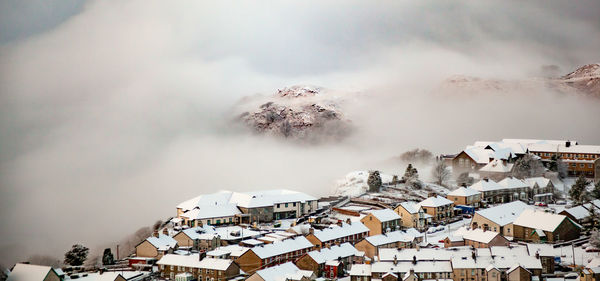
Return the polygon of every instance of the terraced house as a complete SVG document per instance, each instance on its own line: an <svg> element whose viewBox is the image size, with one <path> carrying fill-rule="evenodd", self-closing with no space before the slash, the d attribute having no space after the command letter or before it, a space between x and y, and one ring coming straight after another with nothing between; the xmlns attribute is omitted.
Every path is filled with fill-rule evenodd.
<svg viewBox="0 0 600 281"><path fill-rule="evenodd" d="M427 214L432 216L432 222L436 223L449 222L454 216L454 203L451 201L441 196L437 195L436 196L430 197L418 203L415 207L422 208Z"/></svg>
<svg viewBox="0 0 600 281"><path fill-rule="evenodd" d="M175 280L175 276L182 274L192 275L193 279L202 280L226 280L238 276L240 273L240 268L234 261L227 259L204 258L200 261L200 255L198 254L183 255L167 254L158 261L157 263L161 277Z"/></svg>
<svg viewBox="0 0 600 281"><path fill-rule="evenodd" d="M390 209L383 209L379 210L375 210L369 211L367 215L360 220L369 230L369 235L376 235L389 232L394 231L400 228L401 224L401 217L392 210Z"/></svg>
<svg viewBox="0 0 600 281"><path fill-rule="evenodd" d="M361 240L369 235L369 229L363 224L359 222L355 222L353 223L343 223L320 230L315 230L311 228L309 233L306 237L314 246L317 249L329 247L347 242L354 244Z"/></svg>
<svg viewBox="0 0 600 281"><path fill-rule="evenodd" d="M431 222L432 216L426 213L425 212L422 207L417 206L416 202L407 201L399 204L394 210L401 218L401 223L403 227L410 228L415 228L421 231L425 230Z"/></svg>

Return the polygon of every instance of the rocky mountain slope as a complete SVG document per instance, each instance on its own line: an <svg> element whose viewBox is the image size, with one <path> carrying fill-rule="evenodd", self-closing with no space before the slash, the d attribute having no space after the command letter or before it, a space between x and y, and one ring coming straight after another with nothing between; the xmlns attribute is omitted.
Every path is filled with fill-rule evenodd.
<svg viewBox="0 0 600 281"><path fill-rule="evenodd" d="M600 98L600 64L590 64L581 67L574 71L561 77L547 78L540 78L516 80L489 79L471 76L457 75L451 77L442 82L434 91L435 93L453 95L470 95L493 94L503 95L510 94L531 94L541 92L552 91L565 94L578 94L596 98Z"/></svg>
<svg viewBox="0 0 600 281"><path fill-rule="evenodd" d="M273 95L248 97L244 99L236 106L235 110L239 117L238 121L257 133L274 135L286 138L305 140L318 142L328 140L339 140L348 135L352 130L350 121L346 119L341 108L344 101L340 94L333 91L318 87L303 85L298 85L281 89Z"/></svg>

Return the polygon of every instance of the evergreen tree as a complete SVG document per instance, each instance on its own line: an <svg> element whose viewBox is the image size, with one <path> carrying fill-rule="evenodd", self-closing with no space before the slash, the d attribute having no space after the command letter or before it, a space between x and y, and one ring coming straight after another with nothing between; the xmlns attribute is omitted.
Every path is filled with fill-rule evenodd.
<svg viewBox="0 0 600 281"><path fill-rule="evenodd" d="M600 199L600 181L598 181L594 186L593 190L591 191L590 196L594 199Z"/></svg>
<svg viewBox="0 0 600 281"><path fill-rule="evenodd" d="M72 246L71 250L65 253L65 256L64 263L73 266L82 266L85 261L89 252L89 249L79 244L77 244Z"/></svg>
<svg viewBox="0 0 600 281"><path fill-rule="evenodd" d="M598 214L597 214L595 209L596 209L591 203L590 205L589 213L590 215L590 228L593 229L597 229L599 221Z"/></svg>
<svg viewBox="0 0 600 281"><path fill-rule="evenodd" d="M571 187L569 191L569 195L573 201L577 204L579 204L586 201L587 193L587 192L586 188L589 183L589 181L582 175L580 175L575 182Z"/></svg>
<svg viewBox="0 0 600 281"><path fill-rule="evenodd" d="M548 168L550 171L557 172L559 177L564 179L567 175L567 168L566 164L562 161L562 159L559 154L556 154L552 155L551 160L548 165Z"/></svg>
<svg viewBox="0 0 600 281"><path fill-rule="evenodd" d="M105 265L112 265L115 263L113 254L112 253L110 248L106 248L104 251L102 259L102 264Z"/></svg>
<svg viewBox="0 0 600 281"><path fill-rule="evenodd" d="M369 187L369 192L379 192L381 188L382 184L381 176L380 175L379 171L370 171L367 183Z"/></svg>
<svg viewBox="0 0 600 281"><path fill-rule="evenodd" d="M423 185L419 178L418 172L416 168L411 165L413 164L408 164L404 175L402 179L406 184L406 185L416 189L421 189Z"/></svg>

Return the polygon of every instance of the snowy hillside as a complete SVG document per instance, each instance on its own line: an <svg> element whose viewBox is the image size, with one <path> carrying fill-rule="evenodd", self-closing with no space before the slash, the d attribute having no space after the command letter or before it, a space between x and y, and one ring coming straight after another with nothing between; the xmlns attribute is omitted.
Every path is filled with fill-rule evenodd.
<svg viewBox="0 0 600 281"><path fill-rule="evenodd" d="M505 80L490 78L484 78L462 75L455 75L445 80L437 86L433 93L445 95L459 96L488 95L509 95L516 94L520 95L527 94L543 93L551 91L567 94L582 94L598 98L600 98L600 64L589 64L579 68L572 72L561 77L551 78L541 78L510 80Z"/></svg>
<svg viewBox="0 0 600 281"><path fill-rule="evenodd" d="M367 192L368 188L367 180L369 175L369 171L355 171L347 174L344 178L337 181L334 188L334 195L351 196L355 197ZM409 200L419 200L427 197L430 192L435 192L438 194L443 195L451 192L445 187L430 183L423 183L424 185L422 189L415 189L408 187L403 184L397 184L386 190L382 190L380 194L389 195L395 197L400 197ZM393 175L380 172L383 185L390 184L393 179Z"/></svg>

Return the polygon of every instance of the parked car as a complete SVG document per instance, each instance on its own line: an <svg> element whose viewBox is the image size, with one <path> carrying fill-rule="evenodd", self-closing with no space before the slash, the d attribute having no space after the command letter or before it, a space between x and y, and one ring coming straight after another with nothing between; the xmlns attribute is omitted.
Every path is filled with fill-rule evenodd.
<svg viewBox="0 0 600 281"><path fill-rule="evenodd" d="M466 218L469 219L473 217L469 214L463 214L463 216L462 214L463 218Z"/></svg>
<svg viewBox="0 0 600 281"><path fill-rule="evenodd" d="M535 204L535 206L546 207L548 206L547 203L543 202L535 202L534 206Z"/></svg>
<svg viewBox="0 0 600 281"><path fill-rule="evenodd" d="M575 272L570 272L572 273L565 274L564 278L567 279L575 279L579 277L579 274Z"/></svg>
<svg viewBox="0 0 600 281"><path fill-rule="evenodd" d="M597 253L595 252L600 252L600 249L593 247L589 246L591 247L587 247L585 250L585 252L592 252Z"/></svg>
<svg viewBox="0 0 600 281"><path fill-rule="evenodd" d="M560 205L565 205L568 203L564 200L557 200L555 204Z"/></svg>

